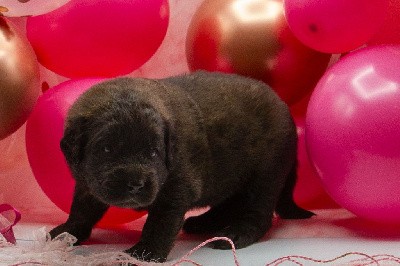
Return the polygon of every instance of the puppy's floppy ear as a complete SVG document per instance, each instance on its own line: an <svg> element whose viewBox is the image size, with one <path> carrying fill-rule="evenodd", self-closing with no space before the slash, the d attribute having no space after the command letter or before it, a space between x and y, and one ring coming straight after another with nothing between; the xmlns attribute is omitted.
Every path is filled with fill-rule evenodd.
<svg viewBox="0 0 400 266"><path fill-rule="evenodd" d="M73 173L76 173L79 165L83 158L84 147L86 142L86 135L84 134L86 126L87 119L84 117L76 117L78 118L73 118L68 121L66 126L64 130L64 134L62 140L61 138L60 147L64 155L67 162Z"/></svg>
<svg viewBox="0 0 400 266"><path fill-rule="evenodd" d="M164 129L164 139L166 151L166 165L168 170L171 170L173 166L173 157L174 151L173 153L175 143L175 139L176 137L174 128L171 122L165 120L164 123L165 124Z"/></svg>

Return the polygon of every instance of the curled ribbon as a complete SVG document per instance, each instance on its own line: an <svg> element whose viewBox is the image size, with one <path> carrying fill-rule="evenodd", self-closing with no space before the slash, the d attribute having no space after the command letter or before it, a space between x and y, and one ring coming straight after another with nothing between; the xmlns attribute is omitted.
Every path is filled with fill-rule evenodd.
<svg viewBox="0 0 400 266"><path fill-rule="evenodd" d="M0 232L6 240L8 242L16 245L16 241L12 227L17 223L18 223L21 218L21 213L8 204L1 204L0 207Z"/></svg>

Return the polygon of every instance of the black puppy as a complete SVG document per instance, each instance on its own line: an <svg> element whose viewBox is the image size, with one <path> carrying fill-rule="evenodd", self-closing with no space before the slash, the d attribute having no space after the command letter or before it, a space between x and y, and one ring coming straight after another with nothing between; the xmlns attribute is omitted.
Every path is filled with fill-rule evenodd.
<svg viewBox="0 0 400 266"><path fill-rule="evenodd" d="M148 217L142 232L141 240L126 252L142 260L165 261L181 227L188 233L210 233L231 238L237 248L243 248L259 240L271 226L274 211L283 218L308 218L314 214L300 208L294 203L292 195L296 178L296 167L297 139L296 128L287 107L269 87L260 82L235 75L201 72L193 74L158 80L125 78L114 79L96 85L81 96L73 105L69 111L61 147L76 181L74 197L68 221L49 232L53 238L64 231L76 236L79 242L88 238L93 227L111 205L148 211ZM210 205L210 210L204 214L184 220L185 213L190 209ZM213 247L219 249L231 248L226 242L216 242Z"/></svg>

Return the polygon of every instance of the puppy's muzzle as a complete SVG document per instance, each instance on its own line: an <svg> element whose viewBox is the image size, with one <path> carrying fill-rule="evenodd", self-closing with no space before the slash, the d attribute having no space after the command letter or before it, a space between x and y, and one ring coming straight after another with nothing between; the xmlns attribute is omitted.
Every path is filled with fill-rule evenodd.
<svg viewBox="0 0 400 266"><path fill-rule="evenodd" d="M134 195L141 192L144 188L146 184L146 180L151 176L151 171L147 170L142 166L130 167L125 165L120 167L116 167L106 172L104 178L99 181L99 185L110 194L128 195L126 194Z"/></svg>
<svg viewBox="0 0 400 266"><path fill-rule="evenodd" d="M115 180L114 179L110 180L103 180L100 185L109 191L120 192L127 192L130 194L135 194L140 193L144 186L144 182L132 181L127 181L129 182L119 180Z"/></svg>

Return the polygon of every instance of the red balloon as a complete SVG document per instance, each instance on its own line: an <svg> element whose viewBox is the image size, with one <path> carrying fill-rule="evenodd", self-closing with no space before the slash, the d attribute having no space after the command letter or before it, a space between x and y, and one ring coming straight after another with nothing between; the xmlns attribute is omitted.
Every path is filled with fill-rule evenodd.
<svg viewBox="0 0 400 266"><path fill-rule="evenodd" d="M39 99L32 113L27 122L26 131L26 146L29 162L35 177L39 185L52 202L65 212L69 213L72 200L75 182L66 163L59 144L63 134L64 121L69 108L78 97L81 94L92 86L100 81L100 79L83 79L81 80L74 80L65 82L45 92ZM144 212L138 212L128 209L123 209L111 207L100 222L101 225L126 223L143 216Z"/></svg>
<svg viewBox="0 0 400 266"><path fill-rule="evenodd" d="M186 54L189 67L192 71L200 69L240 74L262 80L271 86L287 104L293 104L309 93L314 87L324 72L329 62L331 55L314 51L304 45L294 37L289 28L284 17L282 0L254 0L250 1L236 0L205 0L194 16L189 27L186 43Z"/></svg>
<svg viewBox="0 0 400 266"><path fill-rule="evenodd" d="M400 44L400 0L389 0L389 7L383 25L379 29L376 34L368 43L369 45L386 44Z"/></svg>
<svg viewBox="0 0 400 266"><path fill-rule="evenodd" d="M325 191L321 181L312 164L308 156L306 147L305 138L305 117L295 117L296 127L297 125L298 141L298 178L294 192L294 196L295 202L304 208L313 209L317 209L339 207L328 195Z"/></svg>
<svg viewBox="0 0 400 266"><path fill-rule="evenodd" d="M305 116L307 111L308 103L310 99L311 95L311 93L304 97L299 101L296 103L290 106L290 111L293 117L301 119L300 118L306 117Z"/></svg>
<svg viewBox="0 0 400 266"><path fill-rule="evenodd" d="M109 77L127 74L139 67L151 57L161 44L165 36L168 24L169 16L168 0L128 0L72 0L55 11L42 15L27 18L27 35L38 57L39 62L54 72L67 77Z"/></svg>

